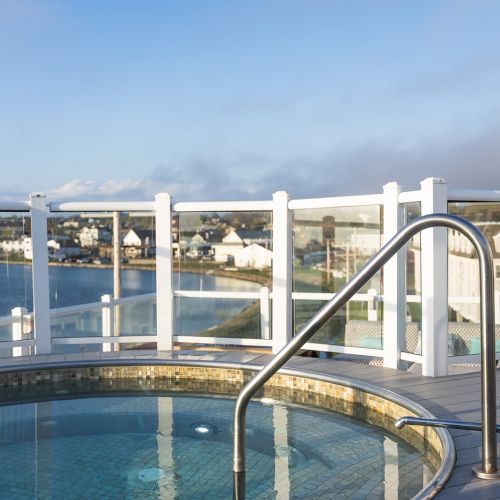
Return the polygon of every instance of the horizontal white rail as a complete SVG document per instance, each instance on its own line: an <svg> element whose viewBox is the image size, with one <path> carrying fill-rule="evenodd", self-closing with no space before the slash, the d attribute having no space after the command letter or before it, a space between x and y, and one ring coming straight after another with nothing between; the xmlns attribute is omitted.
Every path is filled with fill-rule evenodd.
<svg viewBox="0 0 500 500"><path fill-rule="evenodd" d="M402 360L417 363L422 363L422 356L420 355L406 352L402 351L404 352L401 352L400 356Z"/></svg>
<svg viewBox="0 0 500 500"><path fill-rule="evenodd" d="M142 336L134 335L129 336L121 335L122 336L104 337L52 337L52 344L62 345L95 344L104 344L113 343L111 344L128 343L157 342L157 337L154 335L148 335Z"/></svg>
<svg viewBox="0 0 500 500"><path fill-rule="evenodd" d="M29 201L22 202L11 201L13 202L6 201L3 201L1 202L0 203L0 211L4 212L25 211L30 211L31 209L31 205Z"/></svg>
<svg viewBox="0 0 500 500"><path fill-rule="evenodd" d="M77 304L79 305L68 306L52 309L50 311L50 315L52 318L66 315L98 310L108 307L109 304L105 302L93 302L95 303ZM116 305L118 306L133 303L147 302L156 299L156 293L148 293L139 295L131 296L113 300L112 305ZM0 318L0 323L3 319L5 318Z"/></svg>
<svg viewBox="0 0 500 500"><path fill-rule="evenodd" d="M345 207L365 206L374 205L382 205L384 202L384 194L374 194L372 195L361 195L337 197L305 199L298 199L290 200L288 204L289 209L293 210L300 209L328 208Z"/></svg>
<svg viewBox="0 0 500 500"><path fill-rule="evenodd" d="M31 346L36 344L36 340L34 339L24 339L26 340L10 341L0 341L0 349L5 349L19 347L27 346Z"/></svg>
<svg viewBox="0 0 500 500"><path fill-rule="evenodd" d="M118 211L122 212L141 211L150 211L154 212L155 208L155 202L101 202L95 201L97 202L53 202L49 203L50 212L97 212Z"/></svg>
<svg viewBox="0 0 500 500"><path fill-rule="evenodd" d="M204 337L183 335L185 336L174 336L174 341L181 343L201 344L212 345L225 345L244 346L267 347L272 347L272 340L268 339L254 338L239 338L217 337Z"/></svg>
<svg viewBox="0 0 500 500"><path fill-rule="evenodd" d="M12 316L3 316L5 317L0 317L0 326L8 326L15 322L19 320L19 318L16 318Z"/></svg>
<svg viewBox="0 0 500 500"><path fill-rule="evenodd" d="M303 345L303 349L308 350L315 350L336 353L359 355L363 356L380 357L384 356L384 349L377 349L363 348L344 346L327 344L319 343L309 342Z"/></svg>
<svg viewBox="0 0 500 500"><path fill-rule="evenodd" d="M398 197L399 204L400 203L421 202L422 198L422 193L419 189L418 191L413 191L401 192Z"/></svg>
<svg viewBox="0 0 500 500"><path fill-rule="evenodd" d="M473 355L468 354L470 355L456 356L449 356L448 359L448 364L458 364L471 363L480 364L481 360L480 358L480 354L471 354ZM495 356L498 361L500 358L500 352L497 352Z"/></svg>
<svg viewBox="0 0 500 500"><path fill-rule="evenodd" d="M271 211L273 208L273 201L237 201L219 202L215 202L179 202L174 204L173 208L175 212L234 212L243 211L247 212L260 211Z"/></svg>
<svg viewBox="0 0 500 500"><path fill-rule="evenodd" d="M179 297L192 298L231 299L245 299L256 300L260 299L260 292L245 292L203 291L196 291L176 290L174 292L174 296Z"/></svg>
<svg viewBox="0 0 500 500"><path fill-rule="evenodd" d="M78 304L80 305L67 306L59 308L51 309L50 312L50 317L52 318L85 312L95 310L101 310L106 304L102 302L94 302L96 303Z"/></svg>
<svg viewBox="0 0 500 500"><path fill-rule="evenodd" d="M306 292L292 292L292 299L295 300L326 301L330 300L336 296L336 293ZM351 301L359 301L364 302L372 300L374 298L379 301L382 301L383 296L379 295L374 296L369 294L356 294L352 297Z"/></svg>

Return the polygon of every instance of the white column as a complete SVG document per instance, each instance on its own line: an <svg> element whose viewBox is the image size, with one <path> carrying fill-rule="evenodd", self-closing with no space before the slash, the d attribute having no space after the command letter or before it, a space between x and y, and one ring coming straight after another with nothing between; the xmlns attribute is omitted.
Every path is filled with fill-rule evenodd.
<svg viewBox="0 0 500 500"><path fill-rule="evenodd" d="M13 319L12 328L12 341L18 341L23 340L24 328L24 317L29 313L25 307L16 307L11 310L11 314ZM30 347L26 346L13 347L12 353L14 357L21 356L29 354L29 348Z"/></svg>
<svg viewBox="0 0 500 500"><path fill-rule="evenodd" d="M384 451L384 498L388 500L392 499L397 500L399 497L398 493L399 489L399 471L398 448L398 444L390 438L384 437L383 445Z"/></svg>
<svg viewBox="0 0 500 500"><path fill-rule="evenodd" d="M173 498L172 492L175 491L173 472L175 468L173 431L174 432L174 397L157 397L158 413L158 430L156 434L158 458L158 464L159 468L164 470L168 474L172 474L172 478L168 476L164 479L159 481L159 498L163 500L169 500Z"/></svg>
<svg viewBox="0 0 500 500"><path fill-rule="evenodd" d="M274 489L276 493L275 500L289 500L291 487L289 473L288 446L288 409L279 405L273 405L274 447L276 451L275 460L275 476Z"/></svg>
<svg viewBox="0 0 500 500"><path fill-rule="evenodd" d="M447 246L447 228L437 228L424 230L421 234L422 314L422 375L427 376L442 376L447 375L448 361L448 305ZM437 213L447 213L447 183L441 178L428 178L421 182L422 196L421 211L422 215Z"/></svg>
<svg viewBox="0 0 500 500"><path fill-rule="evenodd" d="M102 312L102 337L114 337L114 310L115 306L114 301L112 296L108 294L101 296L101 302L103 303ZM109 343L102 343L102 352L110 352L115 350L115 344Z"/></svg>
<svg viewBox="0 0 500 500"><path fill-rule="evenodd" d="M405 334L405 309L406 291L405 274L406 250L400 250L398 254L388 261L383 270L383 305L384 309L383 322L384 367L395 368L400 368L400 353L404 346ZM399 201L399 195L401 188L395 181L384 185L384 245L404 226L404 213L403 208Z"/></svg>
<svg viewBox="0 0 500 500"><path fill-rule="evenodd" d="M262 339L270 339L270 318L269 295L269 289L266 287L262 287L260 290L260 314L261 336Z"/></svg>
<svg viewBox="0 0 500 500"><path fill-rule="evenodd" d="M35 193L30 196L31 210L31 230L32 252L33 307L34 315L34 335L36 342L36 354L47 354L51 353L50 311L49 292L48 253L47 242L47 203L45 194Z"/></svg>
<svg viewBox="0 0 500 500"><path fill-rule="evenodd" d="M283 190L273 194L273 264L272 269L273 277L272 300L272 350L274 354L285 346L292 337L292 247L292 215L288 208L289 194Z"/></svg>
<svg viewBox="0 0 500 500"><path fill-rule="evenodd" d="M163 193L155 195L156 231L156 284L157 306L157 350L172 350L175 324L174 317L173 270L172 261L172 213L171 198L169 194Z"/></svg>

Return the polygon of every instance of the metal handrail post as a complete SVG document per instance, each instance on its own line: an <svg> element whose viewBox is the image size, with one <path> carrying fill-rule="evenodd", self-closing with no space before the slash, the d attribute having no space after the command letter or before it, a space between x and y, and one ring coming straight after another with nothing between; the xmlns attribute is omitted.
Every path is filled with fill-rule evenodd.
<svg viewBox="0 0 500 500"><path fill-rule="evenodd" d="M244 386L236 400L234 416L233 465L235 487L234 491L237 498L242 498L244 494L245 462L245 446L246 414L249 401L255 394L338 310L342 308L353 295L394 255L415 235L425 229L441 226L457 230L463 234L472 242L479 256L480 270L482 359L481 374L482 396L483 451L480 477L491 477L497 473L496 427L496 397L494 315L493 261L490 245L478 228L468 221L459 217L447 214L433 214L420 217L411 222L403 228L374 256L367 263L317 314L307 322L286 346L281 349L267 365L262 368L259 373Z"/></svg>

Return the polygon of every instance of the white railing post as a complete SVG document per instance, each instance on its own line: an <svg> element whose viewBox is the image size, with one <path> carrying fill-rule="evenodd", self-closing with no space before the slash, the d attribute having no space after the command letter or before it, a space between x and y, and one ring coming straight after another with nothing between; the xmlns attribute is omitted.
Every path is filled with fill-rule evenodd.
<svg viewBox="0 0 500 500"><path fill-rule="evenodd" d="M24 317L28 314L28 310L24 307L16 307L11 310L11 314L13 319L12 328L12 341L18 341L23 340L24 334ZM30 347L26 346L13 347L12 353L14 357L18 356L29 355L29 348Z"/></svg>
<svg viewBox="0 0 500 500"><path fill-rule="evenodd" d="M114 312L115 304L113 298L109 293L100 297L103 304L102 311L102 337L114 337ZM102 352L110 352L115 351L115 343L102 343Z"/></svg>
<svg viewBox="0 0 500 500"><path fill-rule="evenodd" d="M47 236L47 216L48 208L45 194L35 193L30 195L31 213L32 268L33 294L34 332L36 354L50 354L52 349L51 344L49 286L48 257Z"/></svg>
<svg viewBox="0 0 500 500"><path fill-rule="evenodd" d="M173 350L173 336L175 335L173 279L172 246L172 207L170 194L160 193L155 196L156 232L156 283L157 305L157 350Z"/></svg>
<svg viewBox="0 0 500 500"><path fill-rule="evenodd" d="M292 248L293 244L292 235L292 214L288 207L289 195L284 191L280 191L273 194L273 259L272 272L273 276L272 293L272 352L275 353L285 346L292 337Z"/></svg>
<svg viewBox="0 0 500 500"><path fill-rule="evenodd" d="M401 250L384 266L383 277L383 305L384 309L383 320L383 333L384 367L395 368L400 368L400 353L404 346L405 332L405 307L406 293L405 272L406 252ZM399 201L399 195L402 189L395 181L384 185L384 243L388 242L404 225L404 213L403 208Z"/></svg>
<svg viewBox="0 0 500 500"><path fill-rule="evenodd" d="M447 250L447 229L442 228L424 230L421 235L422 312L422 375L427 376L442 376L447 375L448 365L448 287L447 264L448 257ZM447 213L447 183L441 178L428 178L421 182L422 196L421 211L422 215L434 213Z"/></svg>
<svg viewBox="0 0 500 500"><path fill-rule="evenodd" d="M260 315L261 337L263 339L270 339L270 318L269 295L269 289L266 287L262 287L260 290Z"/></svg>

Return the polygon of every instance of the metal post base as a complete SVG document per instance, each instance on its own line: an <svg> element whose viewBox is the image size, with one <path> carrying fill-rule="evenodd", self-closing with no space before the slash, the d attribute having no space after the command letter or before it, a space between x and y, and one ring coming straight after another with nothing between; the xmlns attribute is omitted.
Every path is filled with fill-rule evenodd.
<svg viewBox="0 0 500 500"><path fill-rule="evenodd" d="M245 500L245 472L233 472L233 500Z"/></svg>
<svg viewBox="0 0 500 500"><path fill-rule="evenodd" d="M497 469L496 471L490 473L484 472L482 465L483 464L479 464L472 467L472 471L474 475L475 476L481 479L490 479L488 480L495 479L500 479L500 470Z"/></svg>

